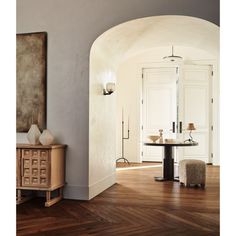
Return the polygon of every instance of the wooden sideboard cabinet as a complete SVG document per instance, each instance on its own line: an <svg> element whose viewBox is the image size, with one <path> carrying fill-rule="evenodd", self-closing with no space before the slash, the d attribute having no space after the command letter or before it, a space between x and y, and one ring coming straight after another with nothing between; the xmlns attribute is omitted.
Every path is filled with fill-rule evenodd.
<svg viewBox="0 0 236 236"><path fill-rule="evenodd" d="M21 144L17 144L16 149L16 178L17 200L17 204L27 201L29 198L22 195L22 190L38 190L46 192L46 199L45 206L49 207L62 199L63 193L62 194L63 187L65 183L65 153L66 145L37 145ZM51 199L51 191L58 190L58 196Z"/></svg>

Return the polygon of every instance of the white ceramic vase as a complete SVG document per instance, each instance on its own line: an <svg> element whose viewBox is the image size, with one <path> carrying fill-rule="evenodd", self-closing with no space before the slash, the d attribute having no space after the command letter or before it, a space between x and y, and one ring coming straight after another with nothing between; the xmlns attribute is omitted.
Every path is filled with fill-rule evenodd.
<svg viewBox="0 0 236 236"><path fill-rule="evenodd" d="M39 138L41 134L41 133L37 125L38 124L32 124L27 134L27 138L30 144L36 145L39 144Z"/></svg>
<svg viewBox="0 0 236 236"><path fill-rule="evenodd" d="M45 129L39 138L40 143L43 145L49 145L53 143L54 139L53 135L51 133L48 129Z"/></svg>

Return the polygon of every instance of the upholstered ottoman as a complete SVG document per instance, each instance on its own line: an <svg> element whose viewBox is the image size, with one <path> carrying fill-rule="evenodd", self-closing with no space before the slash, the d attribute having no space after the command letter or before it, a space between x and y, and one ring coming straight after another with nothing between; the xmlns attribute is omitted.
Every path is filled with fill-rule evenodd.
<svg viewBox="0 0 236 236"><path fill-rule="evenodd" d="M181 160L179 163L179 180L181 184L182 182L185 186L189 187L191 183L192 184L196 185L200 184L202 188L205 188L206 170L206 165L204 161L199 160L185 159L186 160Z"/></svg>

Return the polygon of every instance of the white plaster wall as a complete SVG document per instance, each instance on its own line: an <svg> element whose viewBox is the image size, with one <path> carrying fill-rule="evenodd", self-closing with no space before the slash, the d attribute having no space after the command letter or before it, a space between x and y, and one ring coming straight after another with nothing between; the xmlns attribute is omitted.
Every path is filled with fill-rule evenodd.
<svg viewBox="0 0 236 236"><path fill-rule="evenodd" d="M125 60L120 65L117 74L117 114L119 114L117 118L117 137L116 148L118 156L121 156L122 149L121 148L121 112L123 107L124 113L124 118L127 124L128 117L129 115L130 131L130 139L125 141L124 156L131 162L140 162L140 146L142 141L140 137L140 124L141 120L140 115L142 86L141 73L141 69L143 66L152 67L162 66L166 64L162 61L163 56L170 55L171 48L163 47L145 51ZM210 62L214 63L215 68L214 69L216 77L213 80L218 82L215 83L219 85L219 78L217 75L218 67L217 63L219 58L215 55L205 51L190 47L176 46L175 49L175 55L181 55L184 59L184 63L191 64L209 64ZM214 164L219 164L219 150L215 149L214 151L215 155ZM219 97L219 88L214 87L215 98L216 104ZM219 125L214 124L215 130L219 130ZM219 108L214 108L217 112L216 115L219 116ZM214 118L218 121L218 116ZM171 63L167 64L171 66ZM127 131L127 125L125 129ZM220 135L216 135L217 138Z"/></svg>
<svg viewBox="0 0 236 236"><path fill-rule="evenodd" d="M97 37L107 30L116 25L129 20L148 16L168 14L190 15L202 18L218 24L219 22L219 2L214 0L202 0L198 1L192 0L171 1L171 3L167 3L166 0L128 0L95 0L17 0L17 33L22 33L42 31L48 32L48 58L47 81L47 128L51 130L58 142L68 144L66 163L66 181L67 183L64 194L65 198L78 199L88 199L101 191L104 186L111 185L115 180L105 182L106 176L113 176L114 172L114 164L106 159L110 154L114 155L115 142L109 147L107 151L100 151L109 145L107 137L103 137L104 144L100 142L96 145L96 137L108 130L113 130L115 119L113 112L115 101L115 95L109 98L100 96L95 91L91 92L97 97L89 97L89 60L90 48ZM94 127L98 133L91 138L94 150L90 152L89 149L89 122L94 122ZM95 102L95 112L99 111L104 112L103 119L101 119L89 113L89 98L91 102ZM17 142L26 142L25 134L17 134ZM128 49L122 47L118 40L114 43L117 44L117 49ZM93 168L92 166L89 174L89 152ZM98 87L92 81L91 86ZM114 58L114 63L119 60ZM88 120L90 114L92 119ZM95 69L101 72L100 68ZM102 159L105 154L105 161ZM112 137L110 133L108 137ZM116 51L110 51L116 53Z"/></svg>
<svg viewBox="0 0 236 236"><path fill-rule="evenodd" d="M115 183L115 172L116 164L115 166L116 152L115 144L116 136L116 106L114 106L116 98L116 92L110 95L104 96L103 91L107 82L116 82L116 64L110 59L112 56L109 50L103 47L102 51L98 42L95 48L92 47L90 61L90 90L89 113L89 164L89 200Z"/></svg>
<svg viewBox="0 0 236 236"><path fill-rule="evenodd" d="M137 67L139 59L135 57L125 61L121 64L118 70L117 75L117 115L118 113L116 126L117 126L116 132L117 136L117 144L116 148L118 157L122 157L122 133L121 135L122 109L123 111L123 118L125 126L124 127L124 134L126 138L127 136L128 125L127 124L129 119L129 126L130 132L129 139L124 140L124 157L128 159L131 162L139 162L138 154L139 152L138 148L138 144L140 139L138 132L140 125L140 116L139 112L140 102L140 95L141 83L140 75L138 78L137 71Z"/></svg>

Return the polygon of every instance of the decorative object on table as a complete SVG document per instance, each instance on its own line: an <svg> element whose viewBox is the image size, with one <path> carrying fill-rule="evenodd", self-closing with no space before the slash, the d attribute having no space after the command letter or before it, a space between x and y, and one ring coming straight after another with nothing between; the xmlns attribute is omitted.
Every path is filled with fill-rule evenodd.
<svg viewBox="0 0 236 236"><path fill-rule="evenodd" d="M38 33L17 34L16 39L17 46L16 49L16 70L17 102L16 106L17 108L16 115L17 113L16 126L17 132L27 132L30 128L31 124L36 122L41 131L46 127L46 79L47 45L47 32L40 32ZM32 113L34 116L34 120L32 121Z"/></svg>
<svg viewBox="0 0 236 236"><path fill-rule="evenodd" d="M27 138L30 144L36 145L40 143L39 140L40 135L41 137L41 133L37 125L38 124L32 124L27 134Z"/></svg>
<svg viewBox="0 0 236 236"><path fill-rule="evenodd" d="M189 134L189 139L187 139L183 142L195 142L193 139L192 135L192 131L197 129L195 128L194 123L189 123L187 129L185 129L190 131Z"/></svg>
<svg viewBox="0 0 236 236"><path fill-rule="evenodd" d="M152 141L153 141L154 144L160 137L159 135L149 135L148 138Z"/></svg>
<svg viewBox="0 0 236 236"><path fill-rule="evenodd" d="M128 158L127 160L124 156L124 140L130 139L129 138L129 131L130 133L129 126L129 116L128 119L128 124L127 137L124 136L124 123L123 112L123 108L122 111L122 136L121 134L122 142L122 156L115 161L118 162L120 160L124 160L124 162L128 162L126 163L130 164L128 160Z"/></svg>
<svg viewBox="0 0 236 236"><path fill-rule="evenodd" d="M159 129L159 137L160 135L159 142L162 143L163 141L163 129Z"/></svg>
<svg viewBox="0 0 236 236"><path fill-rule="evenodd" d="M168 143L173 143L177 141L174 139L165 139L165 142Z"/></svg>
<svg viewBox="0 0 236 236"><path fill-rule="evenodd" d="M206 176L206 165L204 161L198 160L188 159L184 159L186 160L181 160L179 163L179 180L181 184L182 182L185 186L189 187L191 184L196 185L200 184L202 188L205 188Z"/></svg>
<svg viewBox="0 0 236 236"><path fill-rule="evenodd" d="M51 133L48 129L45 129L39 138L40 143L43 145L49 145L53 143L54 139L53 135Z"/></svg>
<svg viewBox="0 0 236 236"><path fill-rule="evenodd" d="M106 84L106 88L103 89L103 95L111 95L115 90L115 83L110 82Z"/></svg>

